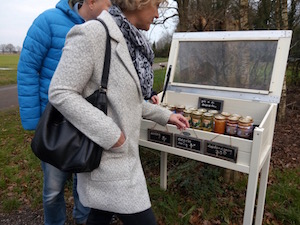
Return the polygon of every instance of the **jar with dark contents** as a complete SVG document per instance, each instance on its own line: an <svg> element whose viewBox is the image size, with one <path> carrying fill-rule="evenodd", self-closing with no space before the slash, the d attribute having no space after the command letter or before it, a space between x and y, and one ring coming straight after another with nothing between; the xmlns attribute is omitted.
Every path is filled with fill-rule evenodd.
<svg viewBox="0 0 300 225"><path fill-rule="evenodd" d="M177 111L175 112L183 115L183 111L185 110L185 106L183 105L179 105L175 107L177 108L175 110Z"/></svg>
<svg viewBox="0 0 300 225"><path fill-rule="evenodd" d="M195 129L199 129L199 130L201 129L202 119L202 113L197 110L198 111L193 111L192 114L192 127Z"/></svg>
<svg viewBox="0 0 300 225"><path fill-rule="evenodd" d="M176 112L176 108L175 105L170 104L170 105L167 106L168 109L174 113Z"/></svg>
<svg viewBox="0 0 300 225"><path fill-rule="evenodd" d="M238 122L237 135L239 137L249 139L251 137L252 133L252 123L250 119L249 118L241 117Z"/></svg>
<svg viewBox="0 0 300 225"><path fill-rule="evenodd" d="M230 116L227 121L226 126L226 134L234 136L237 134L238 122L239 118L235 116Z"/></svg>
<svg viewBox="0 0 300 225"><path fill-rule="evenodd" d="M183 115L188 121L191 128L193 124L192 121L192 111L188 109L185 109L183 112Z"/></svg>
<svg viewBox="0 0 300 225"><path fill-rule="evenodd" d="M226 123L226 119L223 115L219 114L216 114L214 117L214 132L216 133L223 134L225 133Z"/></svg>
<svg viewBox="0 0 300 225"><path fill-rule="evenodd" d="M202 129L205 131L213 131L213 114L207 112L203 114L202 121Z"/></svg>

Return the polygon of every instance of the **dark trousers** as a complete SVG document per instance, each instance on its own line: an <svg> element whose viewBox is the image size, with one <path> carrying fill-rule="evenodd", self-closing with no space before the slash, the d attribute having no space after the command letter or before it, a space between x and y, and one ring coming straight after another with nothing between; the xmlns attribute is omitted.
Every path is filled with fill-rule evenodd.
<svg viewBox="0 0 300 225"><path fill-rule="evenodd" d="M145 211L133 214L116 214L112 212L109 212L96 209L91 209L86 225L109 225L113 215L117 215L117 216L123 223L123 225L157 225L155 217L153 212L151 208L150 208Z"/></svg>

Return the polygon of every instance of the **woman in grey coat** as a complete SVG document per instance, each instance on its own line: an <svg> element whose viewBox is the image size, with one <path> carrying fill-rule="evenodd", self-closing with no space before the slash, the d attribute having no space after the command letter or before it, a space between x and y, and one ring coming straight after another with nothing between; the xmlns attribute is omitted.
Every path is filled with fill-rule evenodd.
<svg viewBox="0 0 300 225"><path fill-rule="evenodd" d="M162 125L169 123L174 124L180 129L188 128L188 122L181 114L173 114L165 108L144 101L144 96L151 91L147 75L150 76L147 50L140 49L145 43L138 29L148 30L153 19L158 17L158 5L165 0L139 0L116 1L111 2L119 5L111 7L110 12L103 11L99 17L107 24L111 38L111 64L107 91L108 105L107 116L84 99L90 95L99 87L102 75L106 38L106 33L102 24L97 21L89 21L82 25L76 26L69 32L60 62L50 84L49 95L49 100L67 119L92 140L104 148L99 168L89 173L78 174L78 191L80 200L83 205L92 208L87 224L108 224L113 214L117 214L124 224L130 224L149 225L156 224L154 215L151 209L151 205L144 175L140 159L138 146L141 118L150 119ZM127 31L143 44L137 47L131 43L132 39L123 33ZM124 10L124 6L130 6L134 9ZM129 27L124 30L120 29L120 25ZM147 67L141 67L141 62Z"/></svg>

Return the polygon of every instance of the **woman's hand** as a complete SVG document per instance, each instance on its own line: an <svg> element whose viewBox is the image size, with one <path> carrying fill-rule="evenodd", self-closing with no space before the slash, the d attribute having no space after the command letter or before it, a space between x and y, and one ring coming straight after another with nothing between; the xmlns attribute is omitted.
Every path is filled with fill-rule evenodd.
<svg viewBox="0 0 300 225"><path fill-rule="evenodd" d="M187 128L189 128L189 123L188 121L183 115L179 114L172 114L169 119L168 123L176 125L178 129L183 130Z"/></svg>
<svg viewBox="0 0 300 225"><path fill-rule="evenodd" d="M159 104L159 97L157 95L153 95L151 98L151 102L154 104Z"/></svg>
<svg viewBox="0 0 300 225"><path fill-rule="evenodd" d="M112 147L113 148L119 147L119 146L123 145L123 144L125 141L125 137L122 131L120 137L118 140Z"/></svg>

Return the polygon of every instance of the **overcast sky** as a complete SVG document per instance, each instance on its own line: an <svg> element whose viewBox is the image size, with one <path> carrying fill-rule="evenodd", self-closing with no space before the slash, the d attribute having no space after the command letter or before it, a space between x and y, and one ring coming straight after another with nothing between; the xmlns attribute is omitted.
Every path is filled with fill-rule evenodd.
<svg viewBox="0 0 300 225"><path fill-rule="evenodd" d="M23 42L27 32L33 21L38 15L47 9L55 7L56 3L60 0L1 0L0 17L0 44L11 44L22 47ZM151 37L153 40L157 40L160 33L167 31L161 30L159 28L155 28L153 32L151 33ZM173 30L172 28L169 30Z"/></svg>

